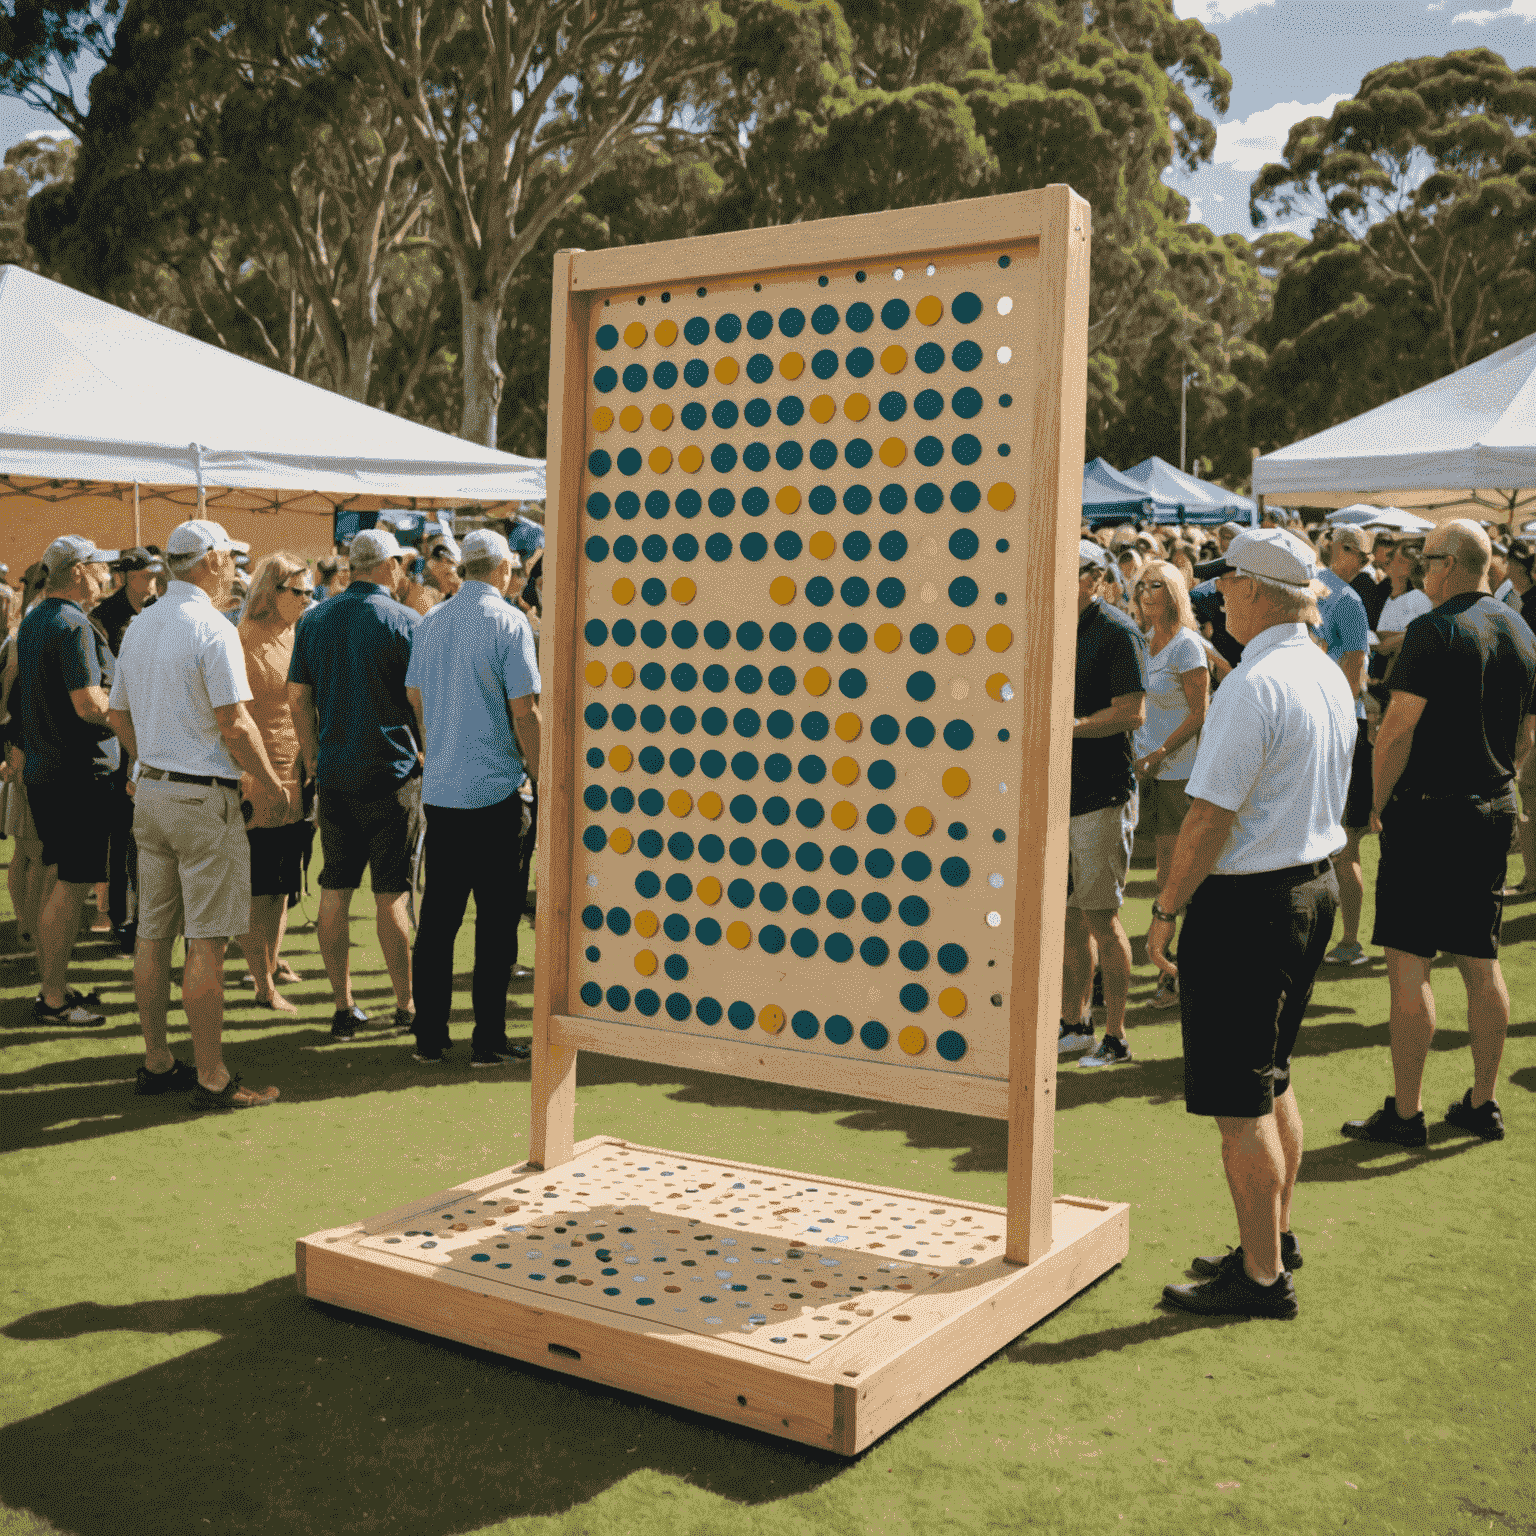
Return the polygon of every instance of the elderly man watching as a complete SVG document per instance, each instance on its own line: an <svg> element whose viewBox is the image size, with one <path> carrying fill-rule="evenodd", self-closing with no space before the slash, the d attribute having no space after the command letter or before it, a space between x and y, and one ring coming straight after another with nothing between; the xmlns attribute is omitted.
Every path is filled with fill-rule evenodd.
<svg viewBox="0 0 1536 1536"><path fill-rule="evenodd" d="M134 988L147 1053L135 1086L142 1095L189 1089L193 1109L232 1109L267 1106L279 1097L279 1089L247 1090L222 1057L223 973L227 941L248 931L251 907L249 851L241 808L241 769L252 776L253 819L258 826L279 825L289 810L288 794L274 772L247 706L251 696L238 632L220 615L236 572L233 542L218 523L195 519L174 529L166 545L168 592L128 627L111 692L109 721L124 748L140 762L133 821L139 861L139 922L134 959ZM166 1041L172 947L179 931L187 941L182 996L194 1047L196 1072L173 1057Z"/></svg>

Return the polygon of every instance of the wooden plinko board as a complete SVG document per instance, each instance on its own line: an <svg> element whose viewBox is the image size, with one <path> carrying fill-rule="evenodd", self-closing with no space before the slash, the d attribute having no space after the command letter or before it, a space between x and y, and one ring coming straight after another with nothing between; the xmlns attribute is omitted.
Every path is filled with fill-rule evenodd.
<svg viewBox="0 0 1536 1536"><path fill-rule="evenodd" d="M297 1243L299 1284L304 1295L843 1454L857 1453L1123 1258L1128 1248L1128 1206L1065 1196L1054 1203L1052 1249L1027 1268L1007 1263L999 1253L1005 1213L997 1207L667 1152L597 1137L554 1177L524 1164L493 1173L369 1221L310 1235ZM812 1305L810 1282L835 1274L836 1300ZM689 1317L670 1316L673 1295L688 1297ZM737 1309L732 1285L751 1287L747 1308ZM509 1283L493 1266L516 1262L519 1274ZM613 1263L588 1261L604 1240ZM600 1296L605 1280L619 1297Z"/></svg>

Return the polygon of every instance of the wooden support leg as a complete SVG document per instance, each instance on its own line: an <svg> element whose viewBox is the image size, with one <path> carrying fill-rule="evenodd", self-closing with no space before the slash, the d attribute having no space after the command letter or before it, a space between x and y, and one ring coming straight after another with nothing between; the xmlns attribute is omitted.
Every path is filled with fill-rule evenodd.
<svg viewBox="0 0 1536 1536"><path fill-rule="evenodd" d="M549 1042L547 1032L536 1032L531 1077L532 1103L529 1162L539 1169L548 1169L569 1161L573 1154L577 1049L555 1046Z"/></svg>

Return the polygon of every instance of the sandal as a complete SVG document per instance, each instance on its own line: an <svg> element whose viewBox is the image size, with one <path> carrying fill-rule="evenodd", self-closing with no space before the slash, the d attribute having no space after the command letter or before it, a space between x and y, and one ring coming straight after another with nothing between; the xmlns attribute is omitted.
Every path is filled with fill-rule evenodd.
<svg viewBox="0 0 1536 1536"><path fill-rule="evenodd" d="M265 1106L277 1101L281 1091L275 1087L258 1090L240 1088L241 1079L238 1074L233 1074L223 1089L217 1091L209 1090L198 1082L189 1095L189 1107L194 1110L235 1109Z"/></svg>

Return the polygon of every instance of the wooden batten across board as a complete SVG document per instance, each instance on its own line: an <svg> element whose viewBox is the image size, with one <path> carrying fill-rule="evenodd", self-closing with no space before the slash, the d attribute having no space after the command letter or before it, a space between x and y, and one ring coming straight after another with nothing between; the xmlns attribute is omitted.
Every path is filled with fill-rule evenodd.
<svg viewBox="0 0 1536 1536"><path fill-rule="evenodd" d="M531 1158L360 1224L301 1239L298 1270L305 1294L845 1454L855 1453L1113 1265L1128 1251L1127 1207L1053 1192L1052 1169L1058 999L1066 881L1079 493L1085 409L1089 209L1067 188L556 258L552 317ZM1007 1207L987 1207L598 1139L573 1141L579 1051L1008 1121Z"/></svg>

